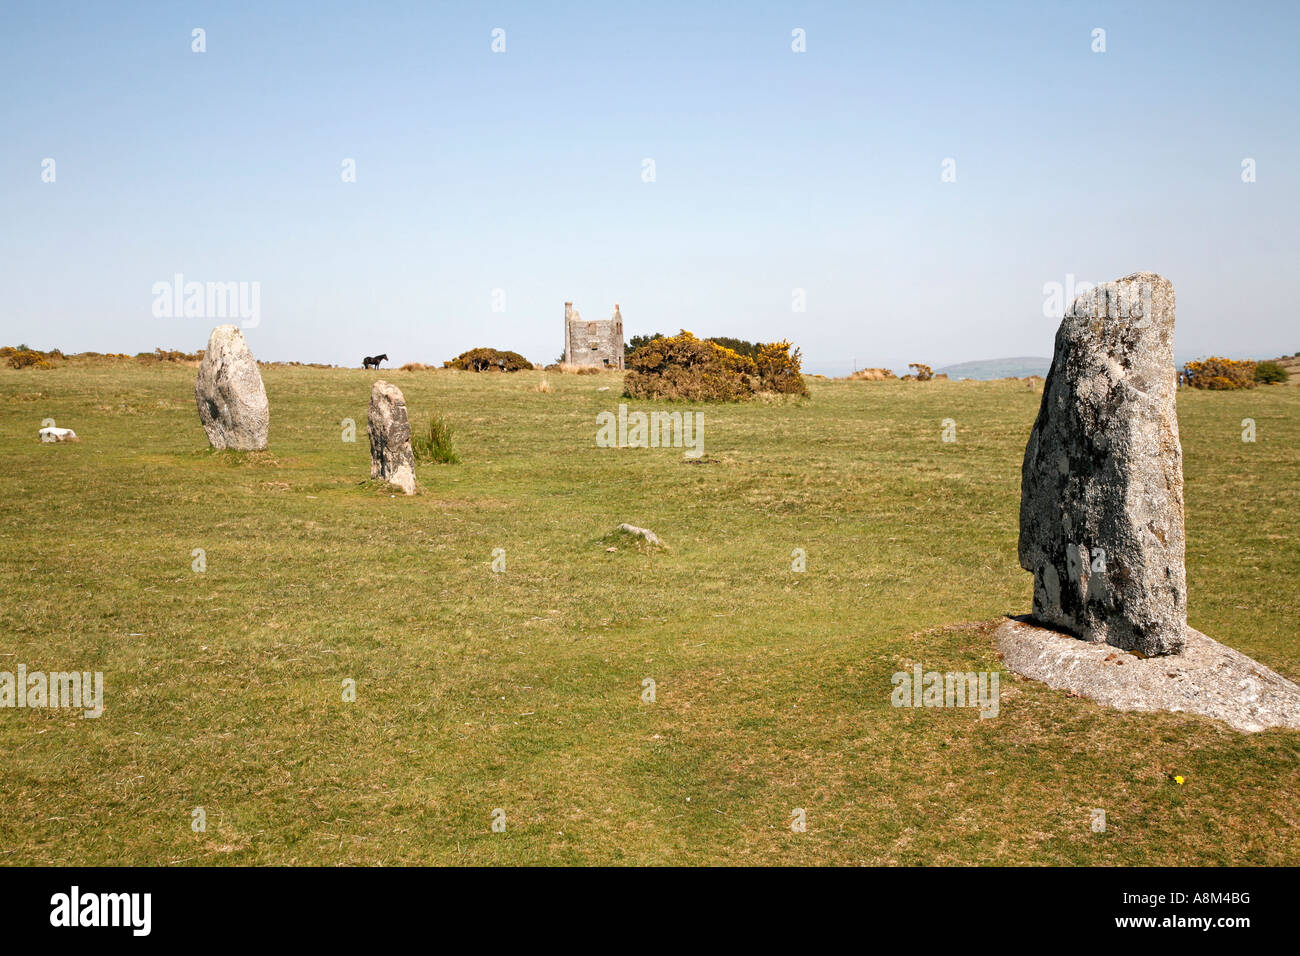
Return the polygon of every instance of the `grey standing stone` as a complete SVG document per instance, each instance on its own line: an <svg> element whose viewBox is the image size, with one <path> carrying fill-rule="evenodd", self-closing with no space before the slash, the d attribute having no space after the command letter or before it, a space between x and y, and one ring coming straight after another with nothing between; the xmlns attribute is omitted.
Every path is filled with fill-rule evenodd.
<svg viewBox="0 0 1300 956"><path fill-rule="evenodd" d="M1153 656L1182 653L1186 638L1186 585L1182 459L1175 405L1176 383L1173 349L1175 298L1171 282L1153 273L1137 273L1080 294L1066 314L1057 333L1054 356L1023 463L1019 548L1020 565L1034 574L1033 617L1082 638Z"/></svg>
<svg viewBox="0 0 1300 956"><path fill-rule="evenodd" d="M199 367L195 385L195 395L201 421L213 448L249 451L263 450L267 447L269 428L269 408L263 382L256 362L239 329L233 325L222 325L213 330Z"/></svg>
<svg viewBox="0 0 1300 956"><path fill-rule="evenodd" d="M403 394L397 386L381 380L374 383L370 400L368 430L371 453L371 479L382 479L398 487L408 496L416 491L415 466L407 408Z"/></svg>

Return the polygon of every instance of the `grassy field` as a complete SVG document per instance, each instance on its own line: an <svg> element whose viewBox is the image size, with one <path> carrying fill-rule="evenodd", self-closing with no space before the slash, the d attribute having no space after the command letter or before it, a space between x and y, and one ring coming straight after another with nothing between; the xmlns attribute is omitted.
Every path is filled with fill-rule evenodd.
<svg viewBox="0 0 1300 956"><path fill-rule="evenodd" d="M891 707L891 674L903 669L998 670L990 627L1029 608L1032 579L1015 561L1020 461L1041 393L1017 382L812 383L809 401L705 408L704 459L690 463L679 450L594 448L596 413L618 408L619 377L559 375L509 374L266 368L272 448L264 454L211 454L194 410L192 367L127 363L0 371L0 584L0 670L103 670L106 711L97 721L66 710L0 709L0 864L1300 864L1300 733L1246 735L1197 716L1121 714L1002 673L1000 713ZM1185 457L1190 624L1299 680L1300 388L1280 386L1243 393L1180 393L1179 409ZM416 429L441 413L455 426L462 464L421 467L422 494L397 498L369 483L365 423L370 384L381 375L404 389ZM668 551L607 550L606 535L622 521L654 529ZM41 445L35 433L45 417L78 431L79 444ZM1107 832L1090 831L1093 807L1106 809ZM942 419L956 420L957 443L940 441ZM343 418L357 421L357 442L341 441ZM793 809L807 811L807 833L790 829ZM1240 440L1245 417L1257 422L1258 442ZM806 550L807 571L791 571L795 548ZM194 548L206 551L206 572L192 571ZM643 679L655 680L656 701L642 702ZM191 829L195 807L206 812L206 832ZM496 548L506 550L506 572L491 570ZM356 702L343 701L343 680L356 680Z"/></svg>

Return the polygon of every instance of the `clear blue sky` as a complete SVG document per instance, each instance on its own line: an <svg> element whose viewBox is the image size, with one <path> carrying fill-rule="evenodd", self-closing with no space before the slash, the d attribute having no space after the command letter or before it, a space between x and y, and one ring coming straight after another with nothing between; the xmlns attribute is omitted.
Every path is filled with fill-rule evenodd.
<svg viewBox="0 0 1300 956"><path fill-rule="evenodd" d="M620 302L627 335L656 330L796 341L811 372L1050 353L1056 321L1043 316L1043 285L1155 270L1172 279L1178 296L1177 353L1264 357L1299 350L1300 224L1300 3L517 3L223 3L7 3L0 14L0 343L104 352L203 347L212 320L154 317L152 286L182 272L187 280L260 282L261 324L245 333L259 358L351 364L382 350L395 362L439 362L473 345L511 348L547 363L561 353L563 301L598 319ZM207 53L191 52L192 28L205 29ZM1255 159L1257 182L1241 182L1242 159ZM491 52L493 28L506 30L506 53ZM941 163L956 160L957 182L941 183ZM343 159L356 159L357 182L341 181ZM1106 29L1106 53L1091 52L1095 27ZM793 29L806 30L806 53L791 51ZM41 182L43 159L56 160L56 182ZM806 289L807 312L791 311L795 289ZM656 182L642 182L642 159L654 159ZM493 312L493 289L505 290L505 312Z"/></svg>

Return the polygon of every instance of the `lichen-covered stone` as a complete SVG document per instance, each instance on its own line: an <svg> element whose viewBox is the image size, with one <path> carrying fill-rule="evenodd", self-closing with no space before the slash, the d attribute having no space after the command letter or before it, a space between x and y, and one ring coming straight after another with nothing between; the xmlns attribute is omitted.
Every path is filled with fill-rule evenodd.
<svg viewBox="0 0 1300 956"><path fill-rule="evenodd" d="M407 408L403 394L397 386L381 380L374 383L369 408L368 427L371 455L371 479L384 480L399 488L407 495L414 494L416 489L415 464Z"/></svg>
<svg viewBox="0 0 1300 956"><path fill-rule="evenodd" d="M269 408L263 382L256 362L239 329L233 325L223 325L213 329L194 384L199 416L212 447L217 450L259 451L267 448L269 429Z"/></svg>
<svg viewBox="0 0 1300 956"><path fill-rule="evenodd" d="M1077 298L1058 329L1053 361L1023 463L1019 553L1020 566L1034 573L1033 617L1077 636L1151 656L1182 652L1185 643L1186 599L1182 460L1175 406L1176 384L1173 348L1175 301L1172 283L1157 274L1139 273L1094 288Z"/></svg>

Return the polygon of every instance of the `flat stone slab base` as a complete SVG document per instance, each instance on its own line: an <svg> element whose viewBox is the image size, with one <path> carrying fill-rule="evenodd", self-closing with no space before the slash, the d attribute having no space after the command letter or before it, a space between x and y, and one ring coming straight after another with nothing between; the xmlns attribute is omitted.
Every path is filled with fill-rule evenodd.
<svg viewBox="0 0 1300 956"><path fill-rule="evenodd" d="M999 625L994 637L1005 664L1013 672L1123 711L1165 711L1193 713L1219 720L1242 732L1257 732L1272 727L1300 728L1300 686L1248 657L1188 627L1184 654L1143 658L1104 643L1092 643L1015 618Z"/></svg>

